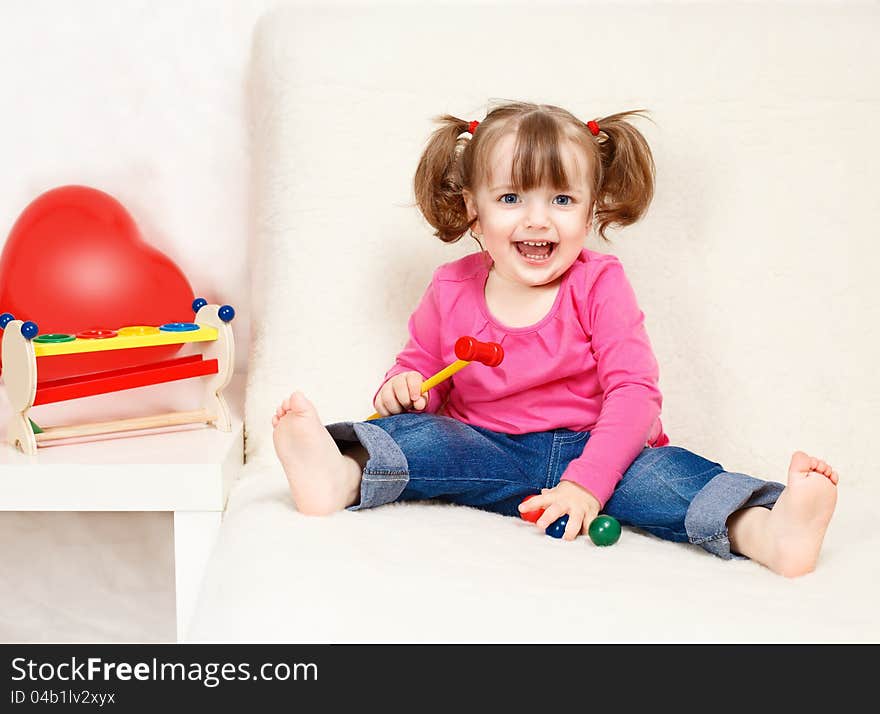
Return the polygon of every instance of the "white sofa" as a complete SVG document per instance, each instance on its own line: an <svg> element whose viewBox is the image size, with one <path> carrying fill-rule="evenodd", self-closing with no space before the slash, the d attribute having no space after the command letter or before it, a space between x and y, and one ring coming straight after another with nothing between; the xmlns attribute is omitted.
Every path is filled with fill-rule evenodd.
<svg viewBox="0 0 880 714"><path fill-rule="evenodd" d="M880 145L873 113L880 108L876 5L702 4L564 6L560 7L280 8L263 17L254 34L251 81L254 196L252 347L246 401L247 465L231 497L188 637L191 641L330 642L877 642L880 546L873 506L879 491L869 450L880 407L878 319L872 303L880 212L876 198ZM525 522L463 507L419 502L317 518L297 514L272 447L270 417L279 401L296 388L315 401L324 423L367 416L372 394L406 338L406 321L436 266L474 250L472 240L440 244L413 206L412 175L436 114L482 119L492 99L522 99L565 106L586 120L629 109L648 108L655 123L639 122L658 164L656 197L645 220L589 247L619 255L636 290L661 368L664 424L673 442L742 472L780 481L796 448L822 456L841 472L839 504L816 573L789 581L750 561L722 561L693 546L668 543L628 528L612 549L548 538Z"/></svg>

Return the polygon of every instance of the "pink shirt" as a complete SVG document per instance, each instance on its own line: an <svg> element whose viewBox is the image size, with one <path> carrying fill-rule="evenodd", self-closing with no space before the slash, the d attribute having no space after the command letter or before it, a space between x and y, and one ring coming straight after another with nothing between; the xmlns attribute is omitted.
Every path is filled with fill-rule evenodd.
<svg viewBox="0 0 880 714"><path fill-rule="evenodd" d="M466 334L480 341L500 343L504 350L504 361L493 369L475 361L430 391L427 411L446 415L467 423L510 434L540 432L560 428L591 432L581 456L571 462L561 477L589 489L603 507L624 473L645 446L659 446L669 443L659 419L662 397L658 387L658 368L634 293L617 257L584 249L564 276L552 309L539 323L525 327L508 327L495 320L487 306L484 290L491 259L488 253L475 253L439 267L408 323L410 338L382 382L401 372L416 370L426 379L455 361L454 343Z"/></svg>

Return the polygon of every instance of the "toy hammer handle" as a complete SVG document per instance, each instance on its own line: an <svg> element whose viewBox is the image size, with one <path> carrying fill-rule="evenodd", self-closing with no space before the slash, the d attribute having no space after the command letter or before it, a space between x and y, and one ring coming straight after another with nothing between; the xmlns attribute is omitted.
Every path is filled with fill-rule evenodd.
<svg viewBox="0 0 880 714"><path fill-rule="evenodd" d="M455 346L455 352L458 359L423 382L420 388L420 394L424 394L432 388L444 381L466 366L472 361L477 361L492 367L499 365L502 361L504 356L503 349L500 344L488 342L481 342L468 335L457 339ZM365 420L381 418L380 414L376 412Z"/></svg>

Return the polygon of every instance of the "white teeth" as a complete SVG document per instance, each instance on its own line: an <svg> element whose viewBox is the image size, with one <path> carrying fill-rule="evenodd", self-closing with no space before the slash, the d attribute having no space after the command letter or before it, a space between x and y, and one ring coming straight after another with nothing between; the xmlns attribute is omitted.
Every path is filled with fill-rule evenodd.
<svg viewBox="0 0 880 714"><path fill-rule="evenodd" d="M534 241L519 241L520 244L537 247L544 247L554 245L549 241L536 242ZM528 258L537 261L543 261L549 259L550 255L534 255L523 252L523 255Z"/></svg>

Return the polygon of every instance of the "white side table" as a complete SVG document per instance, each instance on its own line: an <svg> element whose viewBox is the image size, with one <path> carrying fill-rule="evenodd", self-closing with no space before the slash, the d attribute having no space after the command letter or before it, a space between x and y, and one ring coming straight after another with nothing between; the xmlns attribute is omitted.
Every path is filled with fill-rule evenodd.
<svg viewBox="0 0 880 714"><path fill-rule="evenodd" d="M220 525L230 486L240 473L244 456L243 423L244 376L236 374L224 393L231 412L232 432L223 432L203 424L54 442L40 447L35 455L25 455L5 442L10 409L4 388L0 388L0 511L173 511L177 632L178 641L184 640L205 570ZM199 402L202 387L199 378L33 407L29 415L40 426L120 419L191 408Z"/></svg>

